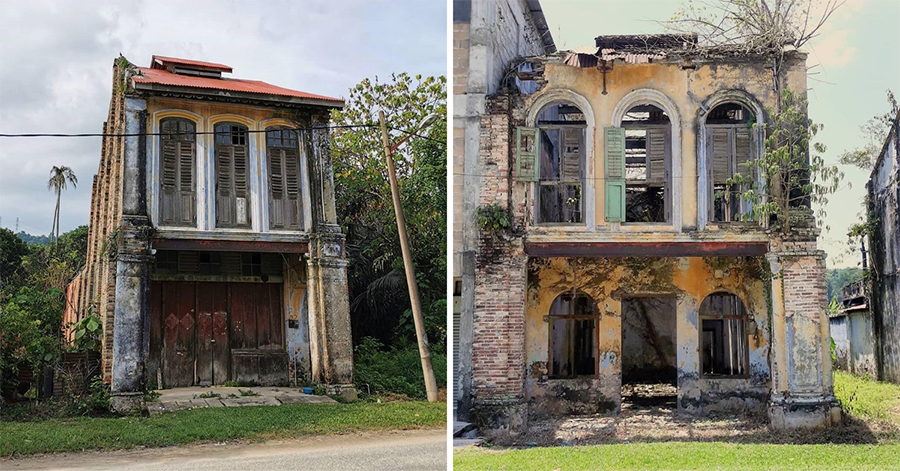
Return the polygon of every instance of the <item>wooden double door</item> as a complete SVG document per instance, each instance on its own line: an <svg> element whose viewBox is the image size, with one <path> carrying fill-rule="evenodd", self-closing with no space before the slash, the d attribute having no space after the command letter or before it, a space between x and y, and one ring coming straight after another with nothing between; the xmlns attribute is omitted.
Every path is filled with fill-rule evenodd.
<svg viewBox="0 0 900 471"><path fill-rule="evenodd" d="M232 379L232 358L234 350L251 351L259 349L272 350L283 350L282 305L282 285L277 283L164 281L153 281L151 287L151 364L158 365L161 386L166 388L202 385L221 384Z"/></svg>

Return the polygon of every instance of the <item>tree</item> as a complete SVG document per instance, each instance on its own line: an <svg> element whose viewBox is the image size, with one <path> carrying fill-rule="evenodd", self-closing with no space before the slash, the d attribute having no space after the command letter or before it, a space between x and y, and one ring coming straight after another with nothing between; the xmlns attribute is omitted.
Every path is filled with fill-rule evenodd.
<svg viewBox="0 0 900 471"><path fill-rule="evenodd" d="M840 155L839 160L841 164L853 166L868 171L872 170L884 144L885 138L898 114L898 103L892 91L888 88L886 94L889 110L883 114L875 116L859 127L865 144L861 147L846 151Z"/></svg>
<svg viewBox="0 0 900 471"><path fill-rule="evenodd" d="M59 225L61 192L67 188L67 183L71 183L73 188L77 187L77 178L73 170L66 166L57 167L53 166L50 172L51 176L47 183L48 190L53 190L56 194L56 204L53 221L53 225L51 229L51 234L54 234L54 241L58 241L59 237Z"/></svg>
<svg viewBox="0 0 900 471"><path fill-rule="evenodd" d="M389 82L366 79L351 89L345 108L332 114L334 126L368 124L372 127L336 128L332 138L334 174L339 221L347 235L351 304L355 341L366 335L375 336L385 344L392 341L402 314L409 306L403 274L401 256L380 132L376 129L379 109L385 112L388 127L397 138L406 130L412 130L430 113L446 116L446 79L442 77L423 77L401 73L392 75ZM402 203L408 227L422 300L425 308L446 297L446 119L433 124L421 137L415 137L395 151L394 156Z"/></svg>
<svg viewBox="0 0 900 471"><path fill-rule="evenodd" d="M823 223L828 196L837 190L844 175L836 166L826 165L822 156L826 146L812 140L822 127L807 117L807 99L786 89L781 92L779 111L771 111L771 131L765 140L765 153L751 164L758 168L764 182L762 190L755 188L752 181L746 179L739 173L727 182L729 186L738 185L748 189L741 195L752 203L751 217L755 220L769 221L773 216L784 234L790 233L794 224L801 221L806 208L811 204L818 204L817 214L819 225Z"/></svg>
<svg viewBox="0 0 900 471"><path fill-rule="evenodd" d="M666 24L671 30L698 35L699 48L733 52L738 54L766 56L771 64L773 86L776 96L781 96L785 55L787 48L800 49L816 36L829 18L847 0L711 0L707 2L699 2L699 7L689 0Z"/></svg>
<svg viewBox="0 0 900 471"><path fill-rule="evenodd" d="M22 260L29 252L28 245L10 230L5 228L0 228L0 299L2 299L2 294L3 288L12 283L14 278L18 275L21 266Z"/></svg>

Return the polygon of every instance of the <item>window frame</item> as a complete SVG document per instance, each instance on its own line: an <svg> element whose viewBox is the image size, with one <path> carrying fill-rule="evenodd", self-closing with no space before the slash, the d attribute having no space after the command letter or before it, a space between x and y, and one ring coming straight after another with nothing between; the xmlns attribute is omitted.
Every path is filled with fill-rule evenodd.
<svg viewBox="0 0 900 471"><path fill-rule="evenodd" d="M535 115L534 126L539 137L538 142L544 142L542 135L546 131L559 131L558 161L562 163L562 157L564 150L564 140L563 135L566 129L580 129L581 135L579 154L580 162L580 181L576 182L563 179L563 171L560 167L560 178L556 180L545 180L542 173L543 154L542 149L536 148L537 183L535 181L534 202L534 218L536 225L548 227L578 227L587 225L587 202L586 185L588 178L588 141L589 137L587 131L589 126L586 112L580 106L569 100L561 99L544 104ZM545 186L558 187L577 186L580 192L580 206L578 210L580 221L576 222L543 221L541 217L541 189ZM582 122L568 124L558 121L551 124L541 124L540 116L548 107L565 105L577 108L586 119Z"/></svg>
<svg viewBox="0 0 900 471"><path fill-rule="evenodd" d="M707 215L707 224L716 225L726 225L746 223L753 223L754 221L745 221L741 219L746 215L752 215L752 208L747 207L745 212L745 207L748 203L747 199L740 197L741 192L730 196L737 197L739 207L737 220L715 220L716 188L714 169L714 155L707 150L706 159L708 195L706 211ZM703 144L708 150L713 136L712 130L729 130L729 156L728 167L729 179L738 173L736 145L737 138L734 131L739 128L746 127L746 123L729 124L725 123L705 123L704 140ZM750 127L748 131L750 143L750 152L749 161L752 173L750 180L752 185L755 189L760 183L759 168L753 163L759 159L758 142L759 137L758 130ZM743 107L751 115L751 119L756 119L753 111ZM716 106L720 106L731 103L726 102Z"/></svg>
<svg viewBox="0 0 900 471"><path fill-rule="evenodd" d="M294 234L308 231L311 222L307 216L308 207L310 203L308 196L307 174L305 154L303 150L303 136L300 130L279 122L263 126L262 148L265 158L264 168L265 194L260 196L265 200L265 231L277 233L289 233ZM297 153L297 170L298 188L297 192L298 206L298 217L299 227L295 228L283 227L273 227L272 213L275 202L273 195L271 168L271 149L294 149ZM293 132L296 142L296 147L284 146L284 134L279 134L280 145L270 145L270 133L285 131L285 130ZM282 181L283 194L286 195L287 181ZM286 180L287 175L282 175L282 179Z"/></svg>
<svg viewBox="0 0 900 471"><path fill-rule="evenodd" d="M250 126L244 123L232 120L222 120L211 124L213 132L211 146L211 154L212 158L211 167L213 184L209 195L214 209L211 222L214 229L238 230L245 231L253 229L255 217L253 199L253 181L251 169L252 154L251 149ZM233 128L226 133L233 139L236 133L235 128L243 128L243 134L244 144L224 143L220 144L233 147L238 146L243 146L245 151L246 165L246 183L247 187L246 198L246 224L237 224L237 200L236 191L234 187L235 176L232 172L232 195L235 200L235 222L230 225L221 225L218 216L218 192L219 188L218 165L219 134L217 130L220 126L229 126ZM234 167L234 161L231 166Z"/></svg>
<svg viewBox="0 0 900 471"><path fill-rule="evenodd" d="M157 190L154 204L157 218L156 224L162 228L171 228L181 230L197 229L201 221L200 212L197 207L200 203L201 195L199 190L200 164L200 154L201 148L198 129L201 123L191 117L177 115L165 115L157 118L158 134L155 147L158 172L155 184ZM165 142L174 140L180 142L190 142L192 147L193 160L191 165L192 179L193 206L191 223L177 223L166 222L164 218L165 210L163 206L165 189L164 181L165 177ZM167 135L164 126L170 122L176 123L176 135ZM182 133L178 128L178 123L186 123L193 129L192 133ZM176 167L180 164L176 161ZM177 154L176 160L180 158Z"/></svg>
<svg viewBox="0 0 900 471"><path fill-rule="evenodd" d="M669 123L664 124L660 123L644 123L637 121L627 121L623 119L619 126L626 131L646 131L645 159L646 173L643 185L636 184L634 180L627 179L627 134L626 138L626 177L623 181L625 185L625 198L624 202L625 208L621 225L626 226L673 226L675 217L674 178L673 166L674 162L674 138L673 121L664 108L658 104L654 103L643 104L637 103L625 110L624 117L634 108L640 106L652 106L664 113ZM629 221L627 216L629 211L628 206L627 194L629 186L642 186L650 189L650 156L648 152L650 130L664 130L666 147L664 151L664 179L662 187L664 191L663 208L665 221Z"/></svg>
<svg viewBox="0 0 900 471"><path fill-rule="evenodd" d="M701 302L698 308L698 317L699 321L698 328L699 377L702 379L750 379L750 372L749 353L750 349L749 340L749 328L750 319L752 314L748 311L746 305L741 297L729 291L715 291L707 295ZM745 348L742 354L745 367L743 374L737 375L732 375L705 373L703 354L703 324L705 320L724 320L727 319L736 319L743 320L742 325L742 331L745 338ZM703 314L703 305L711 296L724 294L732 296L739 301L744 313L743 315L715 315Z"/></svg>
<svg viewBox="0 0 900 471"><path fill-rule="evenodd" d="M544 318L548 325L548 345L547 378L554 380L565 380L591 378L592 379L599 379L600 375L600 359L599 355L600 347L600 321L602 317L596 302L592 297L582 291L573 288L572 290L561 293L555 297L551 303L551 308L561 296L571 295L573 300L578 297L583 297L587 299L594 312L591 314L576 314L572 312L576 306L574 302L569 303L570 314L552 314L548 313ZM554 343L553 336L553 325L554 321L559 319L570 320L594 320L593 336L594 364L594 373L590 375L581 375L575 374L571 376L561 376L553 374Z"/></svg>

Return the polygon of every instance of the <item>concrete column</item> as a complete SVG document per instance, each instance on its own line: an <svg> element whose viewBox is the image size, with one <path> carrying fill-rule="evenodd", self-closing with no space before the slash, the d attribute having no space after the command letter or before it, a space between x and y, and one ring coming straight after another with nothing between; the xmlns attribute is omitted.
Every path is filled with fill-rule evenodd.
<svg viewBox="0 0 900 471"><path fill-rule="evenodd" d="M113 409L121 411L127 410L140 403L145 385L145 361L149 352L149 307L150 223L147 215L146 192L146 136L131 136L125 138L123 157L123 185L122 216L115 242L115 291L112 372L111 384ZM125 132L129 134L141 133L146 130L146 101L139 99L125 98Z"/></svg>
<svg viewBox="0 0 900 471"><path fill-rule="evenodd" d="M351 398L357 396L353 384L353 357L352 334L350 321L347 270L347 261L344 254L344 237L337 225L320 227L320 232L313 235L310 242L310 263L308 287L309 293L309 321L312 376L316 382L325 384L330 394L341 394Z"/></svg>
<svg viewBox="0 0 900 471"><path fill-rule="evenodd" d="M773 275L771 287L772 317L771 392L768 412L771 427L775 429L809 428L833 425L840 422L841 410L833 395L830 350L829 322L827 318L825 272L825 253L815 249L815 238L802 240L772 241L772 251L766 256Z"/></svg>

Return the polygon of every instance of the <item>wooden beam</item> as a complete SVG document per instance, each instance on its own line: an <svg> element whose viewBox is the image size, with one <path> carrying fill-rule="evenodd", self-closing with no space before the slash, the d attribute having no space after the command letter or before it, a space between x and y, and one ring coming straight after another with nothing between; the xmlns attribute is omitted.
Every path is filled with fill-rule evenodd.
<svg viewBox="0 0 900 471"><path fill-rule="evenodd" d="M745 256L757 256L764 255L768 249L768 244L764 242L561 242L557 243L526 243L525 250L529 256L548 257L613 257L636 256L665 257Z"/></svg>
<svg viewBox="0 0 900 471"><path fill-rule="evenodd" d="M168 239L153 238L152 247L159 250L180 250L203 251L238 252L281 253L309 253L308 244L304 242L280 242L258 241L236 241L214 240Z"/></svg>

